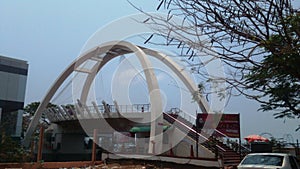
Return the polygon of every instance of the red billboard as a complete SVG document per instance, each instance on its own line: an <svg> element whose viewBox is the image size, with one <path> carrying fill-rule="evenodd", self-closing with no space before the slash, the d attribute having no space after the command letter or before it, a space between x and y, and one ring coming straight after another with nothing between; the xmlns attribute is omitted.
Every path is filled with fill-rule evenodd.
<svg viewBox="0 0 300 169"><path fill-rule="evenodd" d="M216 128L220 133L216 132L215 133L216 136L225 137L220 134L222 133L225 135L232 138L240 138L240 115L238 114L198 114L197 117L196 126L198 129L207 128ZM204 124L207 120L208 124Z"/></svg>

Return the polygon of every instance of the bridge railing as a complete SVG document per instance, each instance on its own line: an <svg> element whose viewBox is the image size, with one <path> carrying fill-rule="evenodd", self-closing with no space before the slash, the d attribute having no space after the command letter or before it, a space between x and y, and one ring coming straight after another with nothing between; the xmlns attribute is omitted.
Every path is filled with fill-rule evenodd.
<svg viewBox="0 0 300 169"><path fill-rule="evenodd" d="M67 106L63 105L49 108L44 111L44 113L48 119L52 122L57 122L62 121L73 120L78 119L77 116L96 116L100 114L109 113L136 113L138 112L143 113L150 112L150 104L136 104L132 105L118 105L116 108L116 105L107 105L107 110L104 105L90 106L83 106L75 108L75 106Z"/></svg>
<svg viewBox="0 0 300 169"><path fill-rule="evenodd" d="M118 108L120 113L128 113L145 112L150 112L150 104L135 104L133 105L118 105L118 107L117 107L114 105L107 105L108 111L114 113L116 113ZM105 113L105 106L103 105L97 105L97 108L100 113ZM92 113L96 113L95 107L93 106L87 106L88 110Z"/></svg>

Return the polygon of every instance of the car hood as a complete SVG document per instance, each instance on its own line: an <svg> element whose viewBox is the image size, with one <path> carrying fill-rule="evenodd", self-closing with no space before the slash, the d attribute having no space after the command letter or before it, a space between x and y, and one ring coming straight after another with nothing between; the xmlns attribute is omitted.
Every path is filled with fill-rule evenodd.
<svg viewBox="0 0 300 169"><path fill-rule="evenodd" d="M281 166L273 166L259 165L242 165L237 167L239 168L237 169L281 169Z"/></svg>

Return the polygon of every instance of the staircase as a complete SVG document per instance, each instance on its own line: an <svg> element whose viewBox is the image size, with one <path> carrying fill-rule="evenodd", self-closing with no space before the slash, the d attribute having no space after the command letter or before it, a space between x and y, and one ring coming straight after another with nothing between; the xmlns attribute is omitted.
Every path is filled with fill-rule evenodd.
<svg viewBox="0 0 300 169"><path fill-rule="evenodd" d="M222 157L224 166L231 166L229 165L237 166L240 162L243 156L238 152L236 151L238 150L234 150L222 142L221 141L217 141L217 144L225 150L222 155L223 155Z"/></svg>
<svg viewBox="0 0 300 169"><path fill-rule="evenodd" d="M190 121L185 118L181 117L187 115L172 114L174 113L168 114L170 113L163 113L164 119L171 124L174 124L177 128L186 133L191 138L196 142L198 138L201 138L207 141L200 143L200 144L208 149L216 155L216 158L221 158L223 162L224 166L228 166L232 165L233 166L237 166L240 162L243 156L236 150L236 151L232 148L225 144L221 141L217 139L216 135L220 135L220 134L224 137L228 137L218 131L214 132L218 134L214 134L211 136L207 135L206 137L204 133L197 132L196 126Z"/></svg>

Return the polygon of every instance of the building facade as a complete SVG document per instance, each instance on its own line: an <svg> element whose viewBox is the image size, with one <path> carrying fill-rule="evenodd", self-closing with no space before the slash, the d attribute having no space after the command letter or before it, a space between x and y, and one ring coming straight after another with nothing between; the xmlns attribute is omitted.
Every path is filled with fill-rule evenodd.
<svg viewBox="0 0 300 169"><path fill-rule="evenodd" d="M28 65L27 61L6 57L0 55L0 95L1 123L1 127L5 127L6 134L14 136L19 137L21 133L22 123L22 110L24 106L25 93L28 71Z"/></svg>

